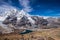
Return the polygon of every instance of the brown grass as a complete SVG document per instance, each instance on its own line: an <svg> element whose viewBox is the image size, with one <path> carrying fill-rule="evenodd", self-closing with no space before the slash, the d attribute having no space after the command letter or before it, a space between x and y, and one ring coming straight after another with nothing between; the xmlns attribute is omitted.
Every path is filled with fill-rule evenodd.
<svg viewBox="0 0 60 40"><path fill-rule="evenodd" d="M48 29L50 30L46 29L43 29L39 31L37 31L27 34L22 35L20 34L8 34L0 35L0 40L60 40L60 28L56 28L54 29Z"/></svg>

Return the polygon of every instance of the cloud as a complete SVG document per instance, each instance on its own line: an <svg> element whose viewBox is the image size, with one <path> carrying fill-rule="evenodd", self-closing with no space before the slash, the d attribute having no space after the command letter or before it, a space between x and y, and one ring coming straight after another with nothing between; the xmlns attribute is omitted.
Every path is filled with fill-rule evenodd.
<svg viewBox="0 0 60 40"><path fill-rule="evenodd" d="M10 5L1 5L0 8L0 14L4 15L6 11L7 12L11 11L15 9L17 9Z"/></svg>
<svg viewBox="0 0 60 40"><path fill-rule="evenodd" d="M20 3L23 8L24 11L29 12L32 10L32 9L29 4L30 4L30 1L28 0L19 0Z"/></svg>
<svg viewBox="0 0 60 40"><path fill-rule="evenodd" d="M1 3L0 8L0 16L2 16L2 17L7 15L5 14L9 14L9 12L12 12L10 11L17 9L15 7L11 5L12 3L12 1L10 0L5 1L7 0L0 0L0 5Z"/></svg>

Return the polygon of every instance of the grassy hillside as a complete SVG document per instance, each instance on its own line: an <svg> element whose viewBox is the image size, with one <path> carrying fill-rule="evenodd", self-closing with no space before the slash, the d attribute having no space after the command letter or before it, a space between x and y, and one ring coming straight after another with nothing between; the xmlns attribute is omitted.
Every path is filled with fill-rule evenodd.
<svg viewBox="0 0 60 40"><path fill-rule="evenodd" d="M0 40L60 40L60 28L57 28L53 29L41 29L40 31L36 31L31 33L25 34L24 35L12 33L13 34L8 34L0 35Z"/></svg>

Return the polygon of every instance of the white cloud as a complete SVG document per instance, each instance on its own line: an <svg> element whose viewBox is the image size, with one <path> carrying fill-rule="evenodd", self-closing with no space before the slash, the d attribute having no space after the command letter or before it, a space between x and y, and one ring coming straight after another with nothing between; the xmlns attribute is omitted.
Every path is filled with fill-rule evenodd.
<svg viewBox="0 0 60 40"><path fill-rule="evenodd" d="M22 7L23 5L23 10L27 12L30 12L32 9L29 4L31 2L28 0L19 0L21 5Z"/></svg>

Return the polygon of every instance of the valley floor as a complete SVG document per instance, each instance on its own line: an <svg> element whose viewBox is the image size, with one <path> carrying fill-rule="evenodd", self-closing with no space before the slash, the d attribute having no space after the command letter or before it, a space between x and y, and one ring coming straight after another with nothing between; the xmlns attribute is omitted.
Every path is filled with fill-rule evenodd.
<svg viewBox="0 0 60 40"><path fill-rule="evenodd" d="M0 35L0 40L60 40L60 28L56 28L52 29L40 29L40 31L35 31L27 34L21 35L23 34L6 34Z"/></svg>

